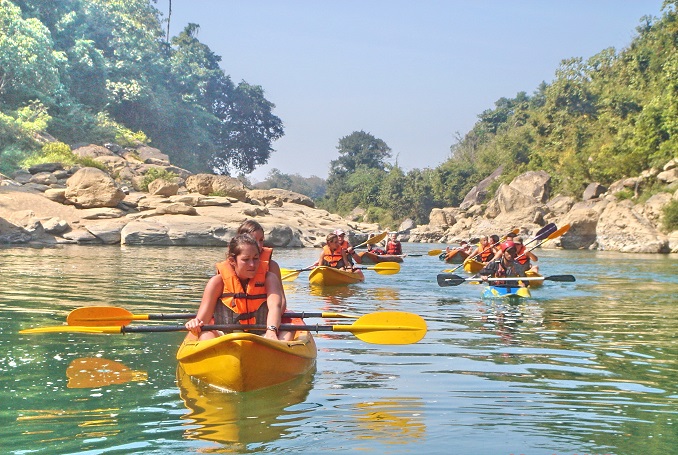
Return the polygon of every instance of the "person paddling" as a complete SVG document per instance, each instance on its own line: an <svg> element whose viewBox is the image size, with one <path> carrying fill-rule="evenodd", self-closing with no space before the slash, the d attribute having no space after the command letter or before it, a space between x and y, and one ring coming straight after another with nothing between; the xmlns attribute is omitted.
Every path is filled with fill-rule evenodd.
<svg viewBox="0 0 678 455"><path fill-rule="evenodd" d="M402 255L402 246L401 242L397 238L397 232L389 232L389 239L386 245L386 254L393 255Z"/></svg>
<svg viewBox="0 0 678 455"><path fill-rule="evenodd" d="M319 266L317 265L352 270L352 264L349 260L346 251L342 246L342 244L338 236L334 233L329 233L326 238L326 244L323 249L319 258L312 266Z"/></svg>
<svg viewBox="0 0 678 455"><path fill-rule="evenodd" d="M491 260L494 255L493 247L491 249L491 244L488 236L484 235L479 238L479 242L469 255L469 257L481 263L486 264Z"/></svg>
<svg viewBox="0 0 678 455"><path fill-rule="evenodd" d="M525 277L524 268L520 263L516 261L517 251L515 244L511 241L505 241L501 246L502 255L498 260L494 260L487 264L479 273L482 281L488 281L488 278L517 277ZM507 285L506 281L493 281L493 286L503 285ZM525 287L525 283L518 281L520 287Z"/></svg>
<svg viewBox="0 0 678 455"><path fill-rule="evenodd" d="M217 324L261 324L267 327L264 337L272 339L289 340L293 339L293 332L278 332L282 321L283 309L282 285L279 278L272 272L260 269L260 249L258 241L249 234L236 235L230 242L226 260L216 264L218 273L211 278L206 285L196 317L185 324L186 328L201 341L223 335L221 331L202 331L202 326L209 322Z"/></svg>
<svg viewBox="0 0 678 455"><path fill-rule="evenodd" d="M346 234L342 229L337 229L332 233L337 236L339 240L339 244L342 249L346 254L347 261L346 265L353 265L353 261L354 259L357 263L361 263L361 257L355 253L354 248L350 244L345 238Z"/></svg>
<svg viewBox="0 0 678 455"><path fill-rule="evenodd" d="M516 247L516 261L520 263L523 266L524 270L529 271L534 273L538 273L538 265L533 263L538 261L537 256L530 251L528 251L523 243L523 239L520 235L513 238L513 241Z"/></svg>

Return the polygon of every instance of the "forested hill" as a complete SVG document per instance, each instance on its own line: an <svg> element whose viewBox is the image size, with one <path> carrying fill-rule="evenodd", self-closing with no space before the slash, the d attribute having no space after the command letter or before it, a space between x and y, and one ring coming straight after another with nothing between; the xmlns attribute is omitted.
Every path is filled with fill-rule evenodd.
<svg viewBox="0 0 678 455"><path fill-rule="evenodd" d="M221 59L197 39L198 25L190 24L176 37L165 36L167 25L154 5L155 0L0 0L0 171L8 172L32 151L41 148L34 133L48 134L66 144L116 142L122 146L140 142L148 143L168 154L174 164L195 172L248 173L268 159L272 150L271 143L283 135L282 121L272 113L274 105L264 98L263 88L243 82L234 84L218 65Z"/></svg>
<svg viewBox="0 0 678 455"><path fill-rule="evenodd" d="M472 187L504 164L504 172L493 188L528 170L547 170L553 178L554 192L580 197L586 185L591 182L607 184L624 177L637 176L645 169L663 165L678 153L678 19L675 2L665 2L661 18L642 17L631 45L622 50L604 49L589 59L573 58L563 60L552 82L541 84L532 94L518 93L515 97L498 99L494 108L481 113L475 127L451 147L451 158L436 169L414 170L405 174L398 167L385 165L390 153L388 146L377 138L358 132L344 138L339 143L340 158L330 170L327 195L322 204L329 210L347 213L356 206L366 207L373 217L395 221L406 216L425 223L431 208L457 206ZM359 158L368 152L380 161L369 163Z"/></svg>

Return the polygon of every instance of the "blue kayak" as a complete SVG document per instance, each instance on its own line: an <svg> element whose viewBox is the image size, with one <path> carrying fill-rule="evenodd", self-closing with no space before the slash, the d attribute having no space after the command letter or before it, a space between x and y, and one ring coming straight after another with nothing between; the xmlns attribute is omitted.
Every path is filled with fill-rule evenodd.
<svg viewBox="0 0 678 455"><path fill-rule="evenodd" d="M507 286L486 286L483 290L482 298L515 298L513 299L521 298L527 298L531 297L531 292L530 294L529 288L517 286L513 287Z"/></svg>

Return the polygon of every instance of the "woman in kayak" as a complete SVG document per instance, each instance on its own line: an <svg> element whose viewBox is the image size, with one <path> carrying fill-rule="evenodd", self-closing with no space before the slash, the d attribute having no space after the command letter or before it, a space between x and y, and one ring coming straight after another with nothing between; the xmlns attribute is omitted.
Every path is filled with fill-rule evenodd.
<svg viewBox="0 0 678 455"><path fill-rule="evenodd" d="M487 282L490 277L496 278L509 277L524 277L525 275L523 266L515 260L516 256L516 245L511 241L507 241L501 244L501 248L502 254L499 260L494 260L487 264L479 273L482 280ZM506 282L498 281L493 281L492 285L497 286L506 284ZM519 286L526 286L523 282L519 281Z"/></svg>
<svg viewBox="0 0 678 455"><path fill-rule="evenodd" d="M202 331L202 326L207 322L218 324L258 324L266 326L265 337L271 339L292 340L293 332L279 332L283 311L283 293L280 279L272 272L260 269L260 249L258 241L249 234L241 234L233 238L229 244L227 259L217 264L218 273L209 280L205 288L196 318L190 320L185 324L186 328L201 340L213 338L223 334L217 331Z"/></svg>

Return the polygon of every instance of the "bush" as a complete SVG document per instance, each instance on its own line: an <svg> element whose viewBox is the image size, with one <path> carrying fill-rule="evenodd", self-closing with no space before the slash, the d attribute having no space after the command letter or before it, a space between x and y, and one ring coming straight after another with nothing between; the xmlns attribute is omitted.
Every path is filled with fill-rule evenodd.
<svg viewBox="0 0 678 455"><path fill-rule="evenodd" d="M148 191L148 187L150 183L157 179L163 179L167 180L172 181L178 177L176 173L162 169L156 168L151 168L146 172L140 185L140 189L144 191Z"/></svg>
<svg viewBox="0 0 678 455"><path fill-rule="evenodd" d="M678 230L678 200L671 200L663 209L663 214L662 221L664 229L668 232Z"/></svg>
<svg viewBox="0 0 678 455"><path fill-rule="evenodd" d="M626 188L625 188L614 194L615 197L619 200L630 200L634 198L635 194L633 190Z"/></svg>
<svg viewBox="0 0 678 455"><path fill-rule="evenodd" d="M61 142L53 142L45 144L39 151L33 153L21 161L21 167L26 168L39 164L48 163L60 163L67 166L79 165L85 167L94 167L102 170L106 170L105 166L101 163L89 157L79 157L72 152L70 146Z"/></svg>

